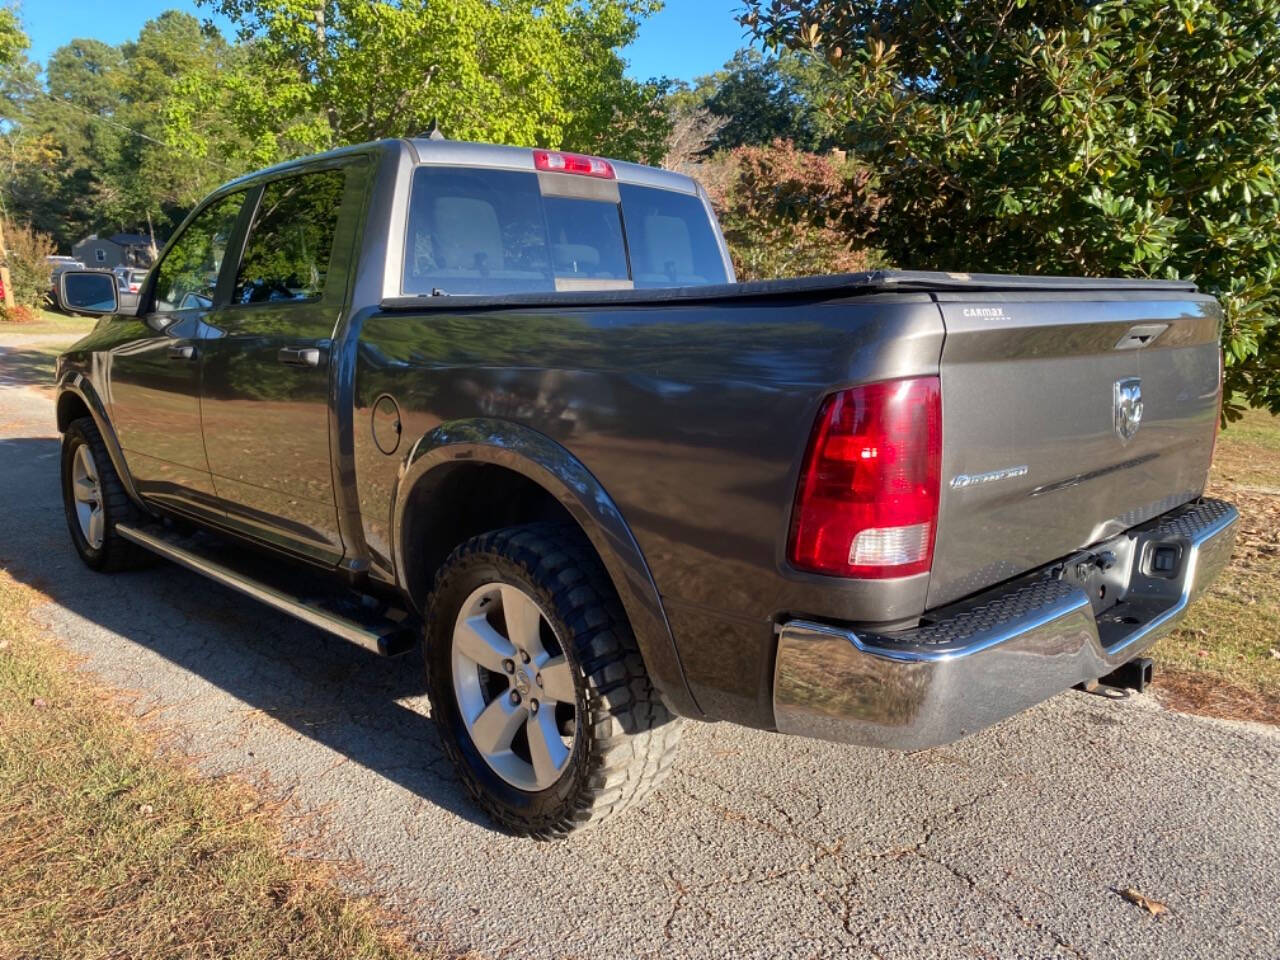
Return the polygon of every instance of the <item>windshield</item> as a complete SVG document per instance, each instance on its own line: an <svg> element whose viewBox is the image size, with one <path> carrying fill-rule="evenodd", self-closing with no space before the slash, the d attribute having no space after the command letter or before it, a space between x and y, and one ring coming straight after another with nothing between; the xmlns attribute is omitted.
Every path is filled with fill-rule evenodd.
<svg viewBox="0 0 1280 960"><path fill-rule="evenodd" d="M618 289L686 286L727 282L727 274L708 211L699 197L662 189L618 184L618 199L544 195L537 174L514 171L421 165L414 172L406 241L402 292L412 294L492 295L578 289Z"/></svg>

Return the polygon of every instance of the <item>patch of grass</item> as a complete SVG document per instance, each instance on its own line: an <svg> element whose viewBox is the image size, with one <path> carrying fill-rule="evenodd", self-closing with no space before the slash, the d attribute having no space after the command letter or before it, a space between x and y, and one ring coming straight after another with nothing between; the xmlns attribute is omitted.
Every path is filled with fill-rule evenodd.
<svg viewBox="0 0 1280 960"><path fill-rule="evenodd" d="M16 323L0 321L0 336L62 334L82 336L90 332L97 321L98 317L87 317L71 316L45 309L37 310L38 320L27 323Z"/></svg>
<svg viewBox="0 0 1280 960"><path fill-rule="evenodd" d="M1240 421L1232 424L1220 434L1211 476L1212 481L1224 487L1251 486L1266 488L1280 494L1280 418L1264 410L1248 410Z"/></svg>
<svg viewBox="0 0 1280 960"><path fill-rule="evenodd" d="M122 707L99 692L71 663L68 653L30 620L28 610L40 595L0 571L0 892L0 958L169 958L406 958L413 955L370 902L345 896L332 884L334 867L286 855L278 811L248 787L230 779L205 780L177 760L160 758L152 741Z"/></svg>
<svg viewBox="0 0 1280 960"><path fill-rule="evenodd" d="M40 344L27 347L0 347L0 383L10 382L38 386L53 386L55 375L56 359L65 347L55 344Z"/></svg>
<svg viewBox="0 0 1280 960"><path fill-rule="evenodd" d="M1169 705L1193 712L1280 723L1280 419L1264 411L1249 411L1244 419L1223 431L1218 441L1209 492L1235 503L1242 516L1233 561L1212 588L1193 606L1181 628L1160 641L1154 651L1165 679L1157 672L1157 686L1165 690Z"/></svg>

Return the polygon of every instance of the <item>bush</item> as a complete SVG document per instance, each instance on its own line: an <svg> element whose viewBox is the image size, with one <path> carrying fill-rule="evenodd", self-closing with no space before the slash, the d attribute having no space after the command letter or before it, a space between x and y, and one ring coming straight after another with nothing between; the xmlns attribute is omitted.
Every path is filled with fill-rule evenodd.
<svg viewBox="0 0 1280 960"><path fill-rule="evenodd" d="M1190 278L1220 300L1226 312L1227 391L1280 413L1280 0L1102 0L1098 2L979 0L748 0L743 22L763 41L825 58L837 74L828 103L846 145L873 167L884 200L873 237L899 264L921 268Z"/></svg>
<svg viewBox="0 0 1280 960"><path fill-rule="evenodd" d="M0 322L19 323L27 323L34 322L37 318L35 312L29 307L21 305L16 305L12 308L9 308L0 303Z"/></svg>
<svg viewBox="0 0 1280 960"><path fill-rule="evenodd" d="M50 236L34 230L28 226L7 222L4 226L4 233L8 254L8 266L15 305L34 309L45 305L51 284L52 267L47 258L55 253L55 246Z"/></svg>
<svg viewBox="0 0 1280 960"><path fill-rule="evenodd" d="M718 213L739 280L753 280L866 270L878 259L866 244L867 231L877 203L869 188L869 174L862 166L838 154L821 155L799 150L789 141L777 140L767 147L739 147L710 162L708 175L702 177Z"/></svg>

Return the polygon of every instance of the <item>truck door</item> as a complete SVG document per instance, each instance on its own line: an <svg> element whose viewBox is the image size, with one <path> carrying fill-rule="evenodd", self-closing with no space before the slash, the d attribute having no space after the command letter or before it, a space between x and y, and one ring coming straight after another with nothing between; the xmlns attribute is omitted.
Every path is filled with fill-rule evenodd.
<svg viewBox="0 0 1280 960"><path fill-rule="evenodd" d="M227 305L210 320L222 333L208 344L201 396L204 441L216 493L229 525L240 533L326 564L336 564L343 555L331 468L329 390L332 339L343 309L363 189L363 157L342 165L314 168L266 182L256 194L256 205Z"/></svg>
<svg viewBox="0 0 1280 960"><path fill-rule="evenodd" d="M247 194L241 191L213 200L187 223L153 271L154 281L143 293L142 315L130 323L120 345L109 351L105 359L106 402L130 472L141 495L151 501L197 516L220 519L201 433L200 412L200 383L206 337L212 332L206 321L217 300L225 251L232 245Z"/></svg>

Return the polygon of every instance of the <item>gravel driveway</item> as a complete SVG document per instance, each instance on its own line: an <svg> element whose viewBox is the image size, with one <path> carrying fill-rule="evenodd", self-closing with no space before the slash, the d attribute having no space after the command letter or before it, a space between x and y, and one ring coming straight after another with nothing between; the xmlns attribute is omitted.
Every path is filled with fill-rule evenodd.
<svg viewBox="0 0 1280 960"><path fill-rule="evenodd" d="M0 565L54 598L36 613L109 685L137 692L137 708L180 732L179 744L211 772L266 778L306 810L320 810L338 853L363 862L368 887L402 910L424 937L500 957L733 957L1277 957L1280 951L1280 737L1276 730L1172 714L1145 696L1114 702L1075 691L949 748L905 755L792 739L721 725L693 725L669 783L637 815L563 843L539 844L498 835L473 813L441 752L421 687L419 659L384 660L300 625L172 565L116 576L95 575L79 565L66 534L57 487L58 448L50 394L27 388L0 386ZM1130 886L1168 905L1168 913L1154 918L1118 895Z"/></svg>

